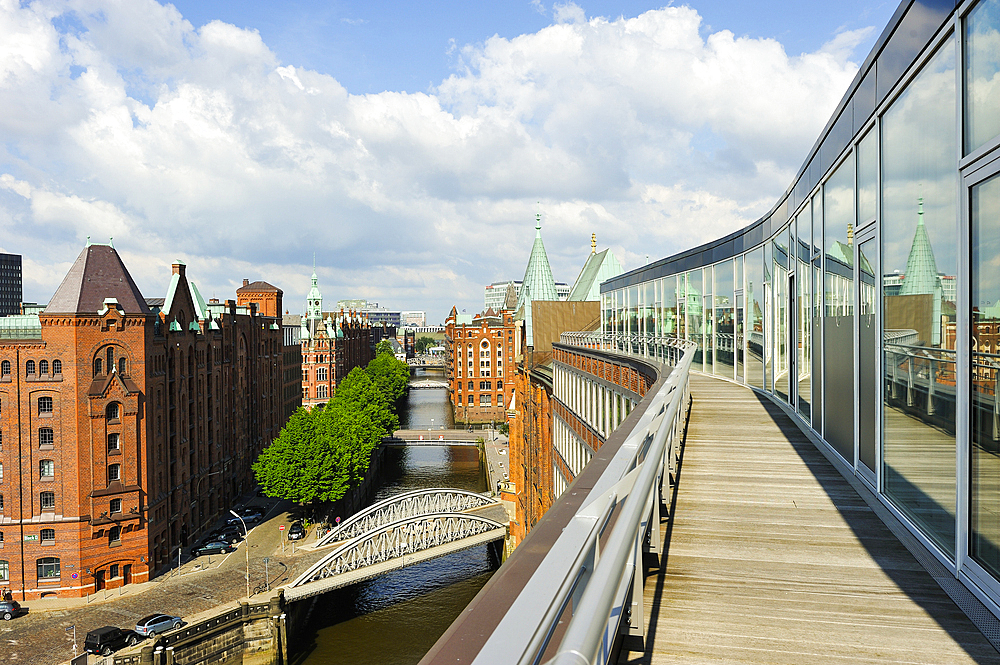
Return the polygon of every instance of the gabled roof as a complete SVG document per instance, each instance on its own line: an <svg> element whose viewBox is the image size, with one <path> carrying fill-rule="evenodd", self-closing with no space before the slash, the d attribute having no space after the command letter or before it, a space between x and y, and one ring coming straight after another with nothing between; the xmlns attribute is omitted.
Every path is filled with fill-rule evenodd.
<svg viewBox="0 0 1000 665"><path fill-rule="evenodd" d="M236 290L236 293L247 292L280 292L282 290L264 281L258 280L241 287Z"/></svg>
<svg viewBox="0 0 1000 665"><path fill-rule="evenodd" d="M600 300L600 285L603 281L621 275L624 271L621 265L608 248L598 253L592 253L588 258L570 292L568 301L595 301Z"/></svg>
<svg viewBox="0 0 1000 665"><path fill-rule="evenodd" d="M150 309L113 246L93 244L84 248L57 289L44 311L49 314L95 314L103 309L105 299L114 298L126 314L150 314Z"/></svg>

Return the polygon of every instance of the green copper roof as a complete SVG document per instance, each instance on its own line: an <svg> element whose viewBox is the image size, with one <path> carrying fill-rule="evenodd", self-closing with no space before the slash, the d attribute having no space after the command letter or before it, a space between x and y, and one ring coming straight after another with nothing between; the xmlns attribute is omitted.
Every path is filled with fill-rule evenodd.
<svg viewBox="0 0 1000 665"><path fill-rule="evenodd" d="M922 197L918 200L918 220L916 229L907 262L902 286L898 294L903 295L933 294L938 293L941 286L933 250L927 234L923 219L923 204Z"/></svg>
<svg viewBox="0 0 1000 665"><path fill-rule="evenodd" d="M570 292L568 301L600 301L600 283L624 273L621 265L608 248L600 252L590 254Z"/></svg>
<svg viewBox="0 0 1000 665"><path fill-rule="evenodd" d="M319 290L318 285L318 278L314 268L311 278L311 288L307 297L307 319L312 319L318 321L322 319L322 295Z"/></svg>
<svg viewBox="0 0 1000 665"><path fill-rule="evenodd" d="M524 306L524 314L526 341L527 346L533 346L531 319L531 301L552 301L559 300L551 270L540 232L540 213L536 217L536 234L529 258L517 304L517 310Z"/></svg>

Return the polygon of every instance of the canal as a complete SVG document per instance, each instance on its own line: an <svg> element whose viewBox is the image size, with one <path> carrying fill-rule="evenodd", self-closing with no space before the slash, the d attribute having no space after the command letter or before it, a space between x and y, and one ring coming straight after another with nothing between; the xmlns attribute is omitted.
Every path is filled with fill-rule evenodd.
<svg viewBox="0 0 1000 665"><path fill-rule="evenodd" d="M417 663L488 580L495 569L486 548L482 546L389 573L378 578L326 594L318 601L312 615L310 629L313 642L300 665L368 664L401 665ZM484 492L486 483L477 448L465 446L422 446L407 448L388 448L384 462L384 482L376 500L409 490L430 487L452 487ZM412 390L400 415L400 428L411 429L454 426L447 388ZM441 371L418 369L416 378L444 378Z"/></svg>

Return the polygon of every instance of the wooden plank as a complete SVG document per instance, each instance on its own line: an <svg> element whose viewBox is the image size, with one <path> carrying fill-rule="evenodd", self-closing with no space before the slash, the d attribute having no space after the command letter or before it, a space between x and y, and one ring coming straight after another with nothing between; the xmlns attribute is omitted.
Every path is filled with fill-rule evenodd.
<svg viewBox="0 0 1000 665"><path fill-rule="evenodd" d="M692 376L693 401L673 522L659 568L647 571L643 596L649 621L644 652L623 651L620 663L909 663L1000 663L1000 655L816 448L779 408L742 387L706 377ZM661 526L661 538L669 533L666 519Z"/></svg>

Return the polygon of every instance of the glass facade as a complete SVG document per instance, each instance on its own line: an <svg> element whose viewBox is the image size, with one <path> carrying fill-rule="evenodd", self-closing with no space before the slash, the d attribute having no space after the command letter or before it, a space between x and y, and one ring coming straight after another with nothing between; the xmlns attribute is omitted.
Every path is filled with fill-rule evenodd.
<svg viewBox="0 0 1000 665"><path fill-rule="evenodd" d="M858 77L830 131L815 147L795 183L767 216L733 235L605 282L605 331L617 330L616 304L654 282L659 335L695 341L697 352L693 369L747 385L786 403L905 524L937 559L1000 603L1000 322L1000 0L983 0L951 10L916 2L906 7L877 59L877 84L865 86L874 68Z"/></svg>

